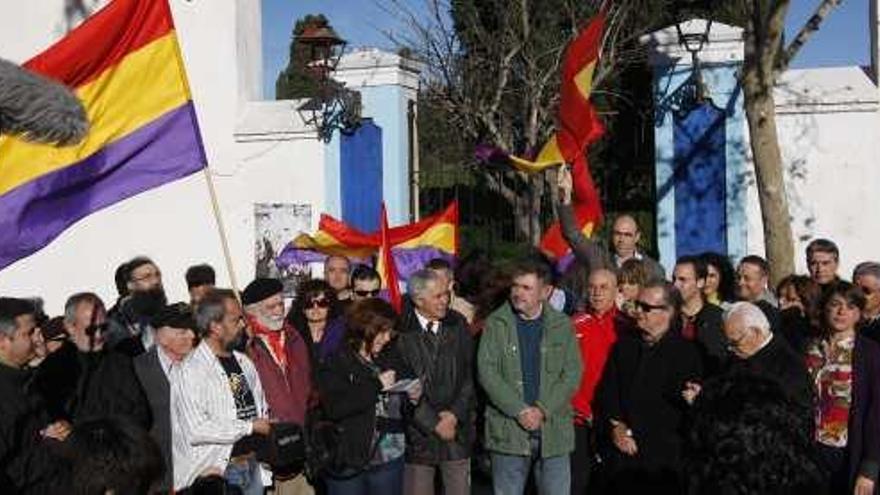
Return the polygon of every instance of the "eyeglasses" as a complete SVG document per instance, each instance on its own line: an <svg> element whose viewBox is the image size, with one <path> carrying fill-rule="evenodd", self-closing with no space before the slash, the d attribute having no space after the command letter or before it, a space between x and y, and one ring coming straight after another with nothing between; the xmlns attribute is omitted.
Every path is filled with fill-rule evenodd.
<svg viewBox="0 0 880 495"><path fill-rule="evenodd" d="M376 289L372 290L355 290L353 291L357 296L362 297L377 297L380 293L380 289Z"/></svg>
<svg viewBox="0 0 880 495"><path fill-rule="evenodd" d="M748 337L751 329L747 328L735 338L725 338L725 346L727 350L731 351L739 349L741 345Z"/></svg>
<svg viewBox="0 0 880 495"><path fill-rule="evenodd" d="M311 300L307 303L306 308L328 308L330 305L330 301L325 298L316 299Z"/></svg>
<svg viewBox="0 0 880 495"><path fill-rule="evenodd" d="M634 303L636 310L642 312L649 312L653 310L666 310L669 308L668 305L654 305L637 299Z"/></svg>
<svg viewBox="0 0 880 495"><path fill-rule="evenodd" d="M134 282L138 282L157 281L161 280L161 272L150 272L142 276L138 277L133 277L131 280Z"/></svg>

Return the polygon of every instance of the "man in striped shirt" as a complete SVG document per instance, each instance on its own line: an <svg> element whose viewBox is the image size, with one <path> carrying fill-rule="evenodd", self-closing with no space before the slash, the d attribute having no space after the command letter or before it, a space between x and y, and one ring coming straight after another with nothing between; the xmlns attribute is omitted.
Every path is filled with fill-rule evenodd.
<svg viewBox="0 0 880 495"><path fill-rule="evenodd" d="M195 316L202 343L171 374L172 397L171 401L173 434L174 488L179 490L189 487L200 476L222 474L229 483L239 486L244 494L263 494L264 474L254 455L261 436L267 436L270 432L266 403L259 377L253 364L245 355L231 349L245 326L242 309L233 292L228 290L215 290L198 305Z"/></svg>

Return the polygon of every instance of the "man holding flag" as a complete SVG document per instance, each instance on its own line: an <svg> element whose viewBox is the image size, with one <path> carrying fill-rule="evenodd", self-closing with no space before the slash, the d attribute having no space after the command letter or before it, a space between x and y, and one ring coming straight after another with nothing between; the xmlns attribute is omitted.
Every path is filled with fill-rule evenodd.
<svg viewBox="0 0 880 495"><path fill-rule="evenodd" d="M558 210L562 234L569 245L576 260L588 268L587 273L602 268L617 270L627 259L638 259L646 265L647 271L653 278L665 279L665 270L657 261L642 253L637 249L641 233L637 223L632 216L624 214L617 217L612 227L611 251L602 247L595 241L587 237L578 226L574 207L572 206L573 184L572 174L568 166L562 166L558 174L559 197L560 201Z"/></svg>

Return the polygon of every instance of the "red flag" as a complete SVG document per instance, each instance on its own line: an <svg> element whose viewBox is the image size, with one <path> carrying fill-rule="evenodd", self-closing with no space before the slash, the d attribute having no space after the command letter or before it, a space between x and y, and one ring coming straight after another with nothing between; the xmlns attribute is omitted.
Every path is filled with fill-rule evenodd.
<svg viewBox="0 0 880 495"><path fill-rule="evenodd" d="M382 206L381 242L377 265L378 271L382 279L382 287L387 290L389 301L394 308L399 313L402 309L402 300L398 283L398 278L396 266L391 249L392 247L386 209L383 201Z"/></svg>
<svg viewBox="0 0 880 495"><path fill-rule="evenodd" d="M578 227L586 235L591 235L601 222L602 210L599 195L590 173L585 149L600 138L604 132L604 127L590 100L593 73L597 64L604 29L605 13L603 8L567 47L563 64L560 94L559 121L556 136L556 144L563 159L572 166L573 193L572 198ZM560 225L556 221L545 233L541 240L540 249L560 261L570 250L562 235Z"/></svg>

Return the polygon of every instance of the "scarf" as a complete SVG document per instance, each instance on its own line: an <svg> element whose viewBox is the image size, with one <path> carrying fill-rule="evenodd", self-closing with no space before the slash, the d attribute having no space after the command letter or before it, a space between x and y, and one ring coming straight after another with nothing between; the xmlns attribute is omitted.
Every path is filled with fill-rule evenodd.
<svg viewBox="0 0 880 495"><path fill-rule="evenodd" d="M266 344L270 354L275 362L282 368L286 367L285 336L289 324L286 321L280 330L276 331L270 330L260 323L257 318L249 315L248 320L250 326L253 331L255 336L259 338Z"/></svg>

